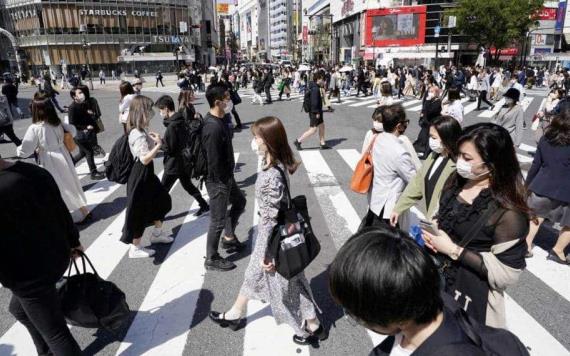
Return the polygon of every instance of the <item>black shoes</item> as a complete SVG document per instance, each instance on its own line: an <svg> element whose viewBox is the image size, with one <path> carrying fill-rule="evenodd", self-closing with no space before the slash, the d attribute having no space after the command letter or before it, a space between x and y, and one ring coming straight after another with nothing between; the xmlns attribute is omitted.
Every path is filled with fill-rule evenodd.
<svg viewBox="0 0 570 356"><path fill-rule="evenodd" d="M238 239L234 237L233 239L229 240L225 239L227 238L222 237L222 241L221 245L224 250L228 250L232 249L233 250L238 251L242 250L245 246L245 244L241 243Z"/></svg>
<svg viewBox="0 0 570 356"><path fill-rule="evenodd" d="M241 131L243 127L242 124L239 124L234 127L234 131Z"/></svg>
<svg viewBox="0 0 570 356"><path fill-rule="evenodd" d="M297 150L301 151L302 150L304 149L301 147L301 143L297 140L296 141L295 139L294 144Z"/></svg>
<svg viewBox="0 0 570 356"><path fill-rule="evenodd" d="M105 174L101 172L96 171L92 171L94 172L91 172L90 176L92 180L101 180L105 178L106 178Z"/></svg>
<svg viewBox="0 0 570 356"><path fill-rule="evenodd" d="M210 319L215 323L219 325L223 328L229 327L231 330L235 331L239 329L241 327L243 319L242 318L233 320L229 320L225 319L225 313L221 313L213 311L212 310L209 314Z"/></svg>
<svg viewBox="0 0 570 356"><path fill-rule="evenodd" d="M206 206L201 206L197 212L193 214L193 216L198 217L208 212L209 212L210 208L208 205L204 205Z"/></svg>
<svg viewBox="0 0 570 356"><path fill-rule="evenodd" d="M547 257L547 260L550 260L555 262L559 264L566 265L570 265L569 261L567 260L561 259L558 255L554 250L550 250Z"/></svg>
<svg viewBox="0 0 570 356"><path fill-rule="evenodd" d="M233 269L237 267L236 266L235 264L225 259L220 256L215 256L211 258L206 260L204 264L204 265L207 270L222 271L228 271Z"/></svg>
<svg viewBox="0 0 570 356"><path fill-rule="evenodd" d="M81 221L76 223L76 225L84 225L93 221L93 216L91 212L89 212Z"/></svg>
<svg viewBox="0 0 570 356"><path fill-rule="evenodd" d="M325 341L328 337L328 333L321 323L318 329L311 333L306 329L309 334L308 336L303 336L293 335L293 342L299 345L313 345L320 341Z"/></svg>
<svg viewBox="0 0 570 356"><path fill-rule="evenodd" d="M332 148L326 144L321 144L320 147L321 150L327 150Z"/></svg>

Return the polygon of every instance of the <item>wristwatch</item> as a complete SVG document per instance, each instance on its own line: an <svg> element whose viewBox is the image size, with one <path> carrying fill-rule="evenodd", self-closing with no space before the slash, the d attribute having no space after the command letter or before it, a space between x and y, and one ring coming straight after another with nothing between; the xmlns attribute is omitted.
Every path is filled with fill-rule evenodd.
<svg viewBox="0 0 570 356"><path fill-rule="evenodd" d="M460 255L462 251L462 249L460 246L456 245L456 247L450 252L449 257L453 260L458 260Z"/></svg>

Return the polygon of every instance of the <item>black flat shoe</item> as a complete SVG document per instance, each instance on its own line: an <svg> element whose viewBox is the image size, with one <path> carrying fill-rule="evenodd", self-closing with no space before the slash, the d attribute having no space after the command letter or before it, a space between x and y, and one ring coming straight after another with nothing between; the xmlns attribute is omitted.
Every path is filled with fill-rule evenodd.
<svg viewBox="0 0 570 356"><path fill-rule="evenodd" d="M220 313L213 311L212 310L209 314L210 319L215 323L219 325L223 328L229 327L231 330L235 331L239 329L242 323L242 319L229 320L225 319L225 313Z"/></svg>
<svg viewBox="0 0 570 356"><path fill-rule="evenodd" d="M310 332L307 328L306 330L311 333L312 336L316 337L319 341L323 341L327 339L328 337L328 331L324 328L322 324L320 324L318 329L313 332Z"/></svg>
<svg viewBox="0 0 570 356"><path fill-rule="evenodd" d="M316 343L317 342L317 338L315 336L311 335L305 336L306 337L295 335L293 335L293 342L299 345L312 345Z"/></svg>
<svg viewBox="0 0 570 356"><path fill-rule="evenodd" d="M294 143L295 146L298 151L301 151L302 149L301 143L297 140L295 140Z"/></svg>
<svg viewBox="0 0 570 356"><path fill-rule="evenodd" d="M245 246L246 245L242 243L236 238L234 238L230 240L225 239L227 238L222 238L222 249L227 250L232 249L237 251L242 250Z"/></svg>
<svg viewBox="0 0 570 356"><path fill-rule="evenodd" d="M331 147L325 144L321 144L320 147L321 150L326 150L331 149Z"/></svg>
<svg viewBox="0 0 570 356"><path fill-rule="evenodd" d="M80 225L84 225L88 223L93 221L93 216L91 212L89 212L84 218L84 219L77 223L75 224Z"/></svg>
<svg viewBox="0 0 570 356"><path fill-rule="evenodd" d="M554 251L555 250L550 250L548 256L547 255L547 260L550 260L563 265L569 265L569 262L566 260L560 258Z"/></svg>

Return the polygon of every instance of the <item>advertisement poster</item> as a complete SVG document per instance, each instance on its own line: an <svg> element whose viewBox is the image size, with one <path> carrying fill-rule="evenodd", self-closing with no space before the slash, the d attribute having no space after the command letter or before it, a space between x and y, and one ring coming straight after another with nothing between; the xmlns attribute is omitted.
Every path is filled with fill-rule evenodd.
<svg viewBox="0 0 570 356"><path fill-rule="evenodd" d="M423 44L425 39L426 6L412 6L389 9L368 10L366 13L366 45L375 47L394 46L409 46Z"/></svg>

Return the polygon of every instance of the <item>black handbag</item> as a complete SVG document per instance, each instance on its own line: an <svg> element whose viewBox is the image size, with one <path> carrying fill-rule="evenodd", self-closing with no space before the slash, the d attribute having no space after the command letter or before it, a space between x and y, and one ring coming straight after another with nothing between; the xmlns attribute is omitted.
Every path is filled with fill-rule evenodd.
<svg viewBox="0 0 570 356"><path fill-rule="evenodd" d="M71 261L68 272L62 283L58 285L58 293L61 303L63 313L68 323L72 325L88 328L97 328L102 327L114 333L119 330L122 325L129 318L130 312L129 306L126 302L125 294L112 282L106 281L99 277L91 262L84 253L80 253L80 257L83 265L83 273L80 272L75 259ZM93 273L86 272L86 260L93 272ZM72 265L78 274L71 276Z"/></svg>
<svg viewBox="0 0 570 356"><path fill-rule="evenodd" d="M239 94L234 90L230 90L230 98L232 101L233 105L237 105L242 103L242 100Z"/></svg>
<svg viewBox="0 0 570 356"><path fill-rule="evenodd" d="M308 213L306 198L305 196L298 196L292 199L284 171L280 167L275 166L283 178L287 195L287 204L280 209L278 216L278 223L274 228L268 242L266 253L266 259L273 260L277 272L285 278L289 280L305 270L308 265L312 262L319 253L321 248L320 244L313 232Z"/></svg>

